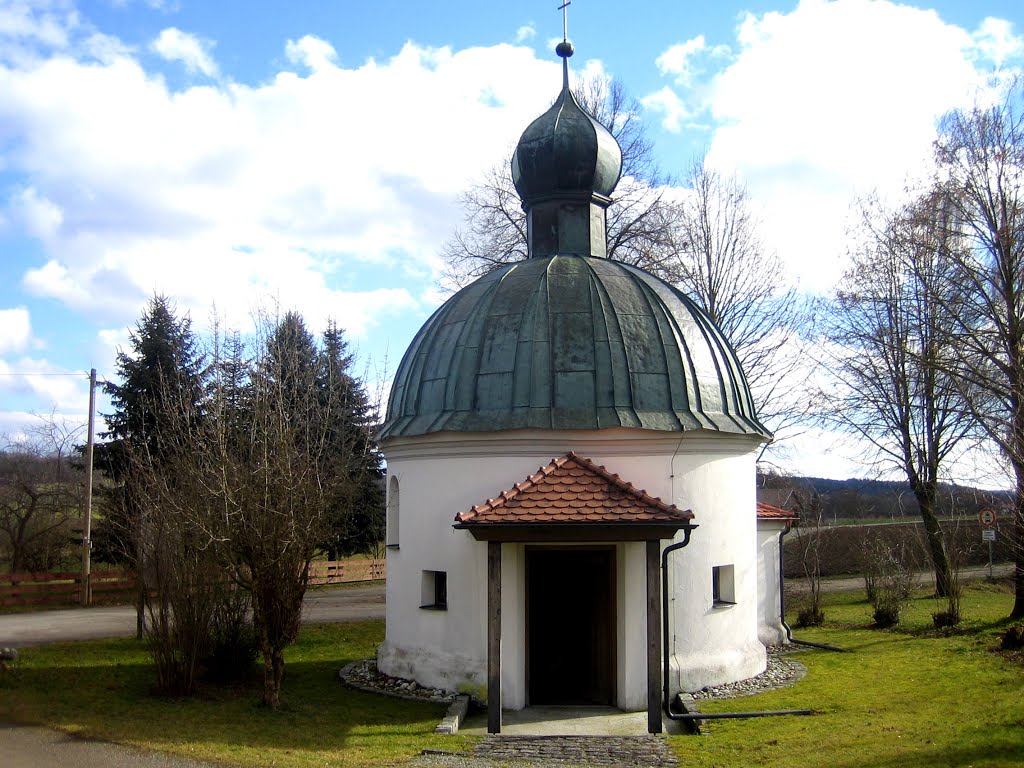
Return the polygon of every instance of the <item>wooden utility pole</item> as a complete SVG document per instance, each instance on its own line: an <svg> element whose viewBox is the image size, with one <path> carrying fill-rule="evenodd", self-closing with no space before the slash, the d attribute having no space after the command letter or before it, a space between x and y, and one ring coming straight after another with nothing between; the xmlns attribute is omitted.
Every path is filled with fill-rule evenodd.
<svg viewBox="0 0 1024 768"><path fill-rule="evenodd" d="M89 403L86 452L85 458L86 466L85 510L82 541L82 559L81 602L82 606L88 606L91 601L91 515L93 488L94 411L95 411L96 371L93 367L90 371Z"/></svg>

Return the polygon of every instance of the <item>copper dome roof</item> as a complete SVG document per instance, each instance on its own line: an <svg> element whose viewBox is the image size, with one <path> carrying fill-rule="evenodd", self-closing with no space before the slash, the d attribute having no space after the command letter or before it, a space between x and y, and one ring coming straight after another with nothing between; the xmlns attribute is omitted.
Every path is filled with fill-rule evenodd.
<svg viewBox="0 0 1024 768"><path fill-rule="evenodd" d="M386 438L443 432L476 432L521 429L595 429L627 427L667 431L704 429L769 437L770 433L758 420L748 386L734 351L707 314L678 290L643 270L608 259L570 255L531 259L498 268L460 291L435 312L414 338L397 371L381 436Z"/></svg>

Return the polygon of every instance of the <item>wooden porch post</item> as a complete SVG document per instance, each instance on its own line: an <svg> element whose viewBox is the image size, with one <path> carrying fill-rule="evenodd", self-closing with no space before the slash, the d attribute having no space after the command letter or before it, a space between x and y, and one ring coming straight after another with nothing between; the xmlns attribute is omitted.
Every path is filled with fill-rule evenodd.
<svg viewBox="0 0 1024 768"><path fill-rule="evenodd" d="M648 732L654 734L662 732L662 721L660 701L661 685L661 674L660 621L661 601L659 573L660 540L647 540L646 545L647 639L647 692L648 714Z"/></svg>
<svg viewBox="0 0 1024 768"><path fill-rule="evenodd" d="M496 734L501 732L501 543L497 541L488 541L488 597L487 601L488 621L488 733Z"/></svg>

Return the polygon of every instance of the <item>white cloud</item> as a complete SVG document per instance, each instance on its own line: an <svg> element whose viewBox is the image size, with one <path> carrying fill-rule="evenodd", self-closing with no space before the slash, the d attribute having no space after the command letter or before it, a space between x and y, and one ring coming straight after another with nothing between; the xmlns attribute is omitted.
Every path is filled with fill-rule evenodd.
<svg viewBox="0 0 1024 768"><path fill-rule="evenodd" d="M337 54L333 46L328 42L320 38L311 35L307 35L296 41L289 40L286 45L286 56L291 63L304 65L314 72L328 68L336 62Z"/></svg>
<svg viewBox="0 0 1024 768"><path fill-rule="evenodd" d="M9 39L29 40L54 48L64 48L68 43L68 28L77 24L77 14L71 3L60 0L0 0L0 40Z"/></svg>
<svg viewBox="0 0 1024 768"><path fill-rule="evenodd" d="M199 72L208 77L215 77L218 72L217 66L210 54L213 44L208 41L203 41L194 35L180 30L174 27L170 27L162 30L159 35L151 44L151 49L166 60L171 61L179 61L185 65L186 69L190 74Z"/></svg>
<svg viewBox="0 0 1024 768"><path fill-rule="evenodd" d="M689 119L691 115L683 101L677 93L671 87L666 86L658 91L643 97L640 103L645 107L663 115L662 125L668 132L677 133L681 131L685 120Z"/></svg>
<svg viewBox="0 0 1024 768"><path fill-rule="evenodd" d="M28 346L31 339L31 330L30 315L28 309L24 307L19 307L8 309L0 309L0 354L24 350Z"/></svg>
<svg viewBox="0 0 1024 768"><path fill-rule="evenodd" d="M998 67L1009 61L1020 57L1024 52L1024 37L1013 32L1013 26L1008 20L987 17L981 23L973 36L979 56L983 61L990 61Z"/></svg>
<svg viewBox="0 0 1024 768"><path fill-rule="evenodd" d="M110 64L116 59L132 55L136 51L133 47L126 44L116 37L98 32L94 32L86 37L82 43L82 47L85 54L105 64Z"/></svg>
<svg viewBox="0 0 1024 768"><path fill-rule="evenodd" d="M725 45L708 46L703 35L699 36L671 46L658 56L655 62L661 75L671 75L677 85L687 88L693 87L699 76L703 74L709 61L724 59L730 55L730 48Z"/></svg>
<svg viewBox="0 0 1024 768"><path fill-rule="evenodd" d="M0 359L0 393L4 394L5 407L11 398L29 395L40 405L39 412L57 411L87 413L88 393L88 372L68 371L45 360L28 357L22 357L11 360Z"/></svg>
<svg viewBox="0 0 1024 768"><path fill-rule="evenodd" d="M112 43L107 61L66 56L12 66L0 80L0 125L12 139L0 161L16 167L20 190L0 208L0 216L42 246L42 255L20 275L24 289L37 296L52 298L109 326L131 323L155 290L174 296L195 317L204 317L213 303L236 323L246 323L254 306L273 300L315 316L333 316L355 336L367 335L390 317L428 311L420 302L420 285L437 268L437 253L458 218L456 196L468 183L507 151L525 125L544 109L559 87L558 63L538 60L528 48L505 45L457 51L408 44L391 59L341 67L328 43L309 37L288 45L289 58L309 72L282 71L258 86L219 81L173 92L128 49Z"/></svg>
<svg viewBox="0 0 1024 768"><path fill-rule="evenodd" d="M20 221L22 225L29 234L40 239L48 240L56 234L63 220L63 214L59 207L41 195L36 189L30 187L21 190L12 196L9 205L13 217Z"/></svg>
<svg viewBox="0 0 1024 768"><path fill-rule="evenodd" d="M521 26L517 30L515 36L515 41L517 44L525 42L532 39L536 36L536 28L532 22Z"/></svg>
<svg viewBox="0 0 1024 768"><path fill-rule="evenodd" d="M705 45L699 37L668 49L657 61L665 74L674 78L673 86L647 97L644 105L665 115L666 129L677 129L683 114L701 115L705 109L716 125L707 159L713 167L739 171L764 207L761 212L769 242L781 251L807 288L823 291L835 283L844 263L844 232L848 209L855 196L878 188L884 193L899 193L908 175L920 172L929 158L938 118L950 109L969 105L998 62L1007 67L1023 50L1009 23L987 18L975 33L944 22L937 13L881 0L802 0L793 11L745 15L736 32L737 47L726 65L702 86L692 84L690 65Z"/></svg>

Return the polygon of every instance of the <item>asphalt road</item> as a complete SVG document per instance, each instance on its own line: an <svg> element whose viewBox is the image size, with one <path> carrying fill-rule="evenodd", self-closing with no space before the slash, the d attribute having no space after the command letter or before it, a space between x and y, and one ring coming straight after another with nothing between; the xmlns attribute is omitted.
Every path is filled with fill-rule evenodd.
<svg viewBox="0 0 1024 768"><path fill-rule="evenodd" d="M862 576L822 577L821 582L821 591L828 592L850 590L864 588L864 581ZM987 578L989 571L988 566L972 566L961 569L959 576L962 582L977 581ZM806 579L795 577L787 577L786 582L787 592L799 593L808 592L809 588ZM934 571L920 571L914 575L914 583L919 586L935 586L935 576ZM998 578L1013 576L1014 566L1009 563L1002 563L993 566L993 577Z"/></svg>
<svg viewBox="0 0 1024 768"><path fill-rule="evenodd" d="M136 612L133 606L73 608L0 615L0 646L20 647L51 642L81 640L111 637L133 636L136 631ZM366 583L312 589L307 593L303 609L303 621L311 623L326 623L384 618L384 582ZM8 765L0 760L0 766Z"/></svg>

